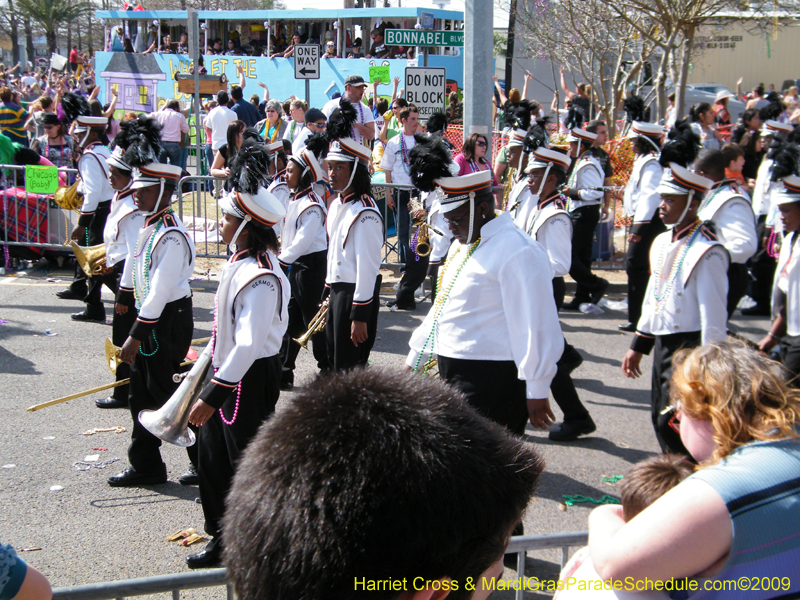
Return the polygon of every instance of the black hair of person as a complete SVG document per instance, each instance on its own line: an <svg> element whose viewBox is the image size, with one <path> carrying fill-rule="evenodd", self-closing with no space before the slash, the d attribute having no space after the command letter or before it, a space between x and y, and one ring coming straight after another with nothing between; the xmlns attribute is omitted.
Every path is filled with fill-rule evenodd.
<svg viewBox="0 0 800 600"><path fill-rule="evenodd" d="M353 167L357 169L350 187L351 192L354 194L354 199L358 199L365 195L372 196L372 185L368 167L359 161L352 163L348 163Z"/></svg>
<svg viewBox="0 0 800 600"><path fill-rule="evenodd" d="M263 227L255 225L250 221L244 226L248 233L248 249L247 247L248 256L255 257L269 250L277 255L280 250L277 235L272 227Z"/></svg>
<svg viewBox="0 0 800 600"><path fill-rule="evenodd" d="M662 148L659 160L660 164L665 168L669 168L669 164L673 162L687 169L696 159L700 149L701 140L699 136L693 131L688 117L676 122L669 132L667 141Z"/></svg>
<svg viewBox="0 0 800 600"><path fill-rule="evenodd" d="M706 177L710 178L716 182L723 180L725 177L725 170L727 163L724 155L721 150L714 149L708 150L699 158L695 164L695 170L704 173Z"/></svg>
<svg viewBox="0 0 800 600"><path fill-rule="evenodd" d="M633 147L635 155L648 155L655 150L654 143L657 147L661 148L661 142L659 138L640 136L633 137Z"/></svg>
<svg viewBox="0 0 800 600"><path fill-rule="evenodd" d="M226 537L224 559L236 596L241 600L348 600L360 596L353 586L356 580L431 580L447 576L458 582L476 581L503 554L509 535L528 503L544 466L536 452L498 425L480 416L459 393L436 378L424 378L400 371L373 367L322 376L264 424L244 452L232 484L223 525ZM402 592L385 589L365 592L367 598L385 600L397 598ZM467 600L475 592L464 584L449 593L448 600Z"/></svg>

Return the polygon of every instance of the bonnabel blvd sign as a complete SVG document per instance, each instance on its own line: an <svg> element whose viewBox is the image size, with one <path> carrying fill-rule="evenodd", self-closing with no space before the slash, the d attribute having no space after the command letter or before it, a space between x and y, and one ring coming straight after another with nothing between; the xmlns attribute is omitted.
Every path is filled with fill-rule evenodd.
<svg viewBox="0 0 800 600"><path fill-rule="evenodd" d="M464 31L429 31L409 29L386 29L384 35L384 41L387 46L421 46L460 47L464 46Z"/></svg>

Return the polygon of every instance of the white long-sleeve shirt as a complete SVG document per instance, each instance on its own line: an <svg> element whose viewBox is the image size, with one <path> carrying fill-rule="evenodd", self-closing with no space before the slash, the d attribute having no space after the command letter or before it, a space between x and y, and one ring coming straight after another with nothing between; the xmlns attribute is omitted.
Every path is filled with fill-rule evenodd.
<svg viewBox="0 0 800 600"><path fill-rule="evenodd" d="M111 205L111 210L106 222L104 230L104 240L106 252L106 265L110 268L134 253L139 231L145 222L145 215L137 209L133 199L133 190L129 188L116 193ZM133 283L129 280L128 287Z"/></svg>
<svg viewBox="0 0 800 600"><path fill-rule="evenodd" d="M800 269L798 265L800 257L800 247L798 247L798 232L793 232L786 236L781 246L780 253L774 279L773 290L773 319L781 313L781 308L785 308L786 333L790 336L800 336Z"/></svg>
<svg viewBox="0 0 800 600"><path fill-rule="evenodd" d="M721 182L707 193L698 210L697 215L700 220L713 222L718 239L728 251L732 263L743 264L758 250L758 240L755 225L755 219L750 201L728 182Z"/></svg>
<svg viewBox="0 0 800 600"><path fill-rule="evenodd" d="M683 254L684 243L692 232L686 231L677 239L673 240L674 231L667 231L656 237L650 251L651 274L645 294L641 317L637 325L637 332L631 347L635 350L649 353L655 336L679 333L701 332L702 343L725 340L727 333L727 306L729 257L725 248L707 228L701 225L695 236L690 238L691 244L677 272L672 273L675 260L680 261Z"/></svg>
<svg viewBox="0 0 800 600"><path fill-rule="evenodd" d="M308 254L327 250L326 211L324 202L309 188L298 193L295 198L290 200L287 207L281 239L281 252L277 258L283 265L291 265L299 258Z"/></svg>
<svg viewBox="0 0 800 600"><path fill-rule="evenodd" d="M217 294L217 326L212 364L216 371L212 381L219 389L211 388L210 394L203 393L205 402L219 408L234 387L239 383L256 360L278 354L288 323L289 281L278 266L275 254L267 252L256 258L247 255L247 249L232 255L224 266Z"/></svg>
<svg viewBox="0 0 800 600"><path fill-rule="evenodd" d="M562 277L568 273L571 267L573 226L571 218L567 212L554 201L558 196L533 205L537 207L531 218L527 232L546 249L554 277Z"/></svg>
<svg viewBox="0 0 800 600"><path fill-rule="evenodd" d="M131 331L131 336L141 341L156 325L165 306L169 303L191 295L189 280L193 272L195 253L195 247L182 222L173 213L165 213L167 209L147 218L139 234L133 258L133 278L135 286L136 305L139 311L137 320ZM148 248L151 248L149 266L147 262Z"/></svg>
<svg viewBox="0 0 800 600"><path fill-rule="evenodd" d="M355 283L355 289L353 298L354 312L364 311L377 298L373 298L376 279L380 271L381 255L384 234L382 217L373 199L365 195L358 199L351 195L343 200L341 196L337 197L330 206L328 215L327 228L329 239L326 281L328 286L338 283Z"/></svg>
<svg viewBox="0 0 800 600"><path fill-rule="evenodd" d="M656 190L660 182L663 170L656 157L652 155L643 155L636 158L629 180L624 193L625 216L633 216L633 224L650 222L658 209L661 199L660 195Z"/></svg>
<svg viewBox="0 0 800 600"><path fill-rule="evenodd" d="M519 379L526 381L527 398L548 398L550 384L556 372L556 363L563 351L563 338L552 293L552 272L544 248L515 226L509 214L504 212L482 226L480 244L465 263L470 246L455 241L451 247L442 277L443 289L437 296L437 301L421 325L412 335L406 364L413 368L435 355L467 360L514 361L517 366ZM439 302L443 302L438 318L434 320ZM431 343L426 344L435 325L436 330Z"/></svg>
<svg viewBox="0 0 800 600"><path fill-rule="evenodd" d="M109 201L114 197L114 191L109 182L107 160L110 156L110 150L98 143L89 146L85 149L78 163L78 169L81 180L76 191L83 194L83 201L80 211L82 219L89 218L96 212L99 203Z"/></svg>
<svg viewBox="0 0 800 600"><path fill-rule="evenodd" d="M604 174L603 169L598 159L590 154L585 154L579 158L569 179L568 187L577 190L578 198L570 198L570 210L572 210L586 206L596 205L601 203L605 193L600 189L590 189L593 188L602 188L604 180Z"/></svg>

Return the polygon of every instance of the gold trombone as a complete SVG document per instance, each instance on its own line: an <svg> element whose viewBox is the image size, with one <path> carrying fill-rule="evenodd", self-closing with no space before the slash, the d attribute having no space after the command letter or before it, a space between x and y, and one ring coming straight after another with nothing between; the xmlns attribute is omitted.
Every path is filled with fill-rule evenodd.
<svg viewBox="0 0 800 600"><path fill-rule="evenodd" d="M307 330L303 335L298 338L293 338L293 341L297 342L301 347L307 350L307 345L312 336L320 332L326 327L329 303L329 297L326 297L322 303L319 310L310 322Z"/></svg>
<svg viewBox="0 0 800 600"><path fill-rule="evenodd" d="M117 368L122 361L119 358L121 349L113 344L112 340L106 337L104 351L107 365L111 374L116 375ZM190 345L193 346L209 342L211 338L209 337L208 337L191 340Z"/></svg>

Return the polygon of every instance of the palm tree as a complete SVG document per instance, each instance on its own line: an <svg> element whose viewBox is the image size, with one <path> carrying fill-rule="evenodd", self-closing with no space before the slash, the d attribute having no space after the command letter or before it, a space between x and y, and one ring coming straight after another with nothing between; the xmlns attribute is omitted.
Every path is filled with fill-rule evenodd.
<svg viewBox="0 0 800 600"><path fill-rule="evenodd" d="M70 4L68 0L17 0L17 8L42 27L46 35L48 50L51 54L56 51L57 41L57 29L89 12L94 9L87 3Z"/></svg>

